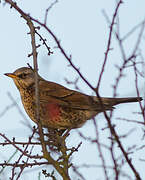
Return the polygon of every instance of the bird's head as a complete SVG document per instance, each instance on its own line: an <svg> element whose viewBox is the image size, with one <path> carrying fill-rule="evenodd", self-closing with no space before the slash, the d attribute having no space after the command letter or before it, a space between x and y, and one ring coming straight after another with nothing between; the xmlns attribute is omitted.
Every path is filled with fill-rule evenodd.
<svg viewBox="0 0 145 180"><path fill-rule="evenodd" d="M12 78L14 81L14 82L18 89L23 89L27 88L31 86L35 83L35 80L34 75L35 77L34 70L32 68L24 67L18 69L12 73L6 73L5 75ZM41 77L39 76L38 76L39 78Z"/></svg>

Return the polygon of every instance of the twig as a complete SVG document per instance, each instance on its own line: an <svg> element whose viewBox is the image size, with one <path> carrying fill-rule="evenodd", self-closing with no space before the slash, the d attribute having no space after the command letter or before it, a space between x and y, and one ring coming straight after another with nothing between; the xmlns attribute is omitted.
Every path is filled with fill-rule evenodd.
<svg viewBox="0 0 145 180"><path fill-rule="evenodd" d="M56 0L52 3L51 4L46 10L45 13L44 23L46 26L47 22L47 19L48 13L50 10L50 8L51 10L53 6L57 3L58 3L58 0Z"/></svg>
<svg viewBox="0 0 145 180"><path fill-rule="evenodd" d="M118 10L121 4L123 3L122 0L120 0L117 5L112 19L110 27L109 36L108 40L107 47L105 54L104 60L101 70L101 74L100 72L99 78L96 89L97 89L98 92L101 81L104 71L108 56L110 49L111 51L110 45L111 47L111 43L113 28L113 24L114 26L116 15L117 17Z"/></svg>

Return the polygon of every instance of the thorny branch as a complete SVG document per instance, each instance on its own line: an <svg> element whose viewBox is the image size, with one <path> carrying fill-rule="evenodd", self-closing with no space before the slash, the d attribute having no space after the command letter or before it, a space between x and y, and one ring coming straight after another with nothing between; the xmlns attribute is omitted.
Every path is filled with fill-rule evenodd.
<svg viewBox="0 0 145 180"><path fill-rule="evenodd" d="M96 90L97 89L98 92L99 88L101 82L102 76L104 72L105 67L108 57L109 51L111 50L110 45L111 47L111 42L112 36L113 28L115 21L116 15L117 17L118 10L121 4L123 3L122 0L120 0L117 5L114 13L113 16L110 26L109 37L107 47L105 54L105 56L104 61L102 66L101 71L98 82L97 86Z"/></svg>
<svg viewBox="0 0 145 180"><path fill-rule="evenodd" d="M100 144L100 138L99 140L100 137L99 136L97 123L96 123L95 119L93 119L94 127L95 127L96 137L96 143L98 148L100 159L101 157L103 169L105 177L106 180L109 180L108 173L107 172L105 159L103 155L102 151L101 147L102 148Z"/></svg>

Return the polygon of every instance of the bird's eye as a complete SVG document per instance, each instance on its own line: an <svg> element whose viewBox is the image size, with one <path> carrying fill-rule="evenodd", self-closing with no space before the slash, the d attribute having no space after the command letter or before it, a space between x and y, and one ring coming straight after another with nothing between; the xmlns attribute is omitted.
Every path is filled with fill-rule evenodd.
<svg viewBox="0 0 145 180"><path fill-rule="evenodd" d="M17 76L20 78L25 79L27 75L26 73L23 73Z"/></svg>

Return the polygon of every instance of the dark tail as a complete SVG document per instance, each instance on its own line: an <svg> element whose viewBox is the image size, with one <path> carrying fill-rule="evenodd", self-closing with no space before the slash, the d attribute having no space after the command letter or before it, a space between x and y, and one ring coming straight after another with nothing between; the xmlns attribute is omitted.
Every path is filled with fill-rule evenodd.
<svg viewBox="0 0 145 180"><path fill-rule="evenodd" d="M127 103L138 102L143 100L142 97L134 97L120 98L113 98L101 97L102 102L105 109L106 110L111 110L115 107L112 107L118 104L125 103ZM102 112L102 106L100 106L100 103L98 98L97 97L93 97L97 104L97 110L101 112Z"/></svg>
<svg viewBox="0 0 145 180"><path fill-rule="evenodd" d="M138 102L143 100L142 97L131 97L127 98L112 98L112 102L113 100L112 104L115 105L122 103L129 103L134 102ZM111 101L111 98L110 99Z"/></svg>

